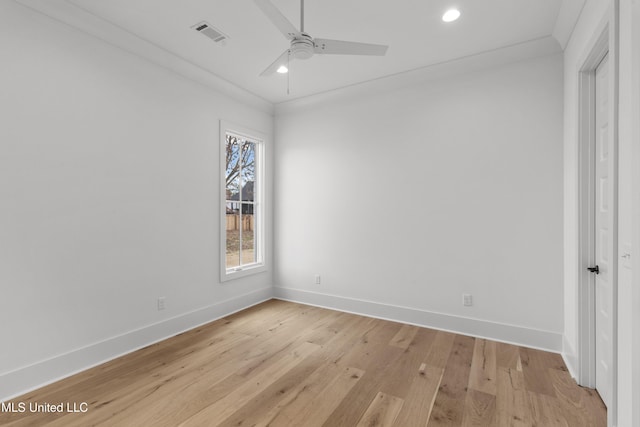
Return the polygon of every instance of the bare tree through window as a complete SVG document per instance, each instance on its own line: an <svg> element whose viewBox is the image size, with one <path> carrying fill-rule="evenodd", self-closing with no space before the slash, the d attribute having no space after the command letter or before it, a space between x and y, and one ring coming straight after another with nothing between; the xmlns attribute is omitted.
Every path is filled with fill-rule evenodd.
<svg viewBox="0 0 640 427"><path fill-rule="evenodd" d="M226 169L225 173L226 205L226 266L228 270L257 262L255 209L256 201L256 167L257 143L238 135L226 133Z"/></svg>

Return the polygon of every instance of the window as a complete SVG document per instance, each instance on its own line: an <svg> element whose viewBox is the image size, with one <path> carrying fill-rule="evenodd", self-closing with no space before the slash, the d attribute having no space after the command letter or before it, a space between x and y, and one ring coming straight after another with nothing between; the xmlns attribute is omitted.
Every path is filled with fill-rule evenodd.
<svg viewBox="0 0 640 427"><path fill-rule="evenodd" d="M221 122L222 205L224 210L221 222L222 239L221 252L222 281L265 270L264 254L263 197L264 177L263 170L264 148L264 139L254 136L258 133L247 130Z"/></svg>

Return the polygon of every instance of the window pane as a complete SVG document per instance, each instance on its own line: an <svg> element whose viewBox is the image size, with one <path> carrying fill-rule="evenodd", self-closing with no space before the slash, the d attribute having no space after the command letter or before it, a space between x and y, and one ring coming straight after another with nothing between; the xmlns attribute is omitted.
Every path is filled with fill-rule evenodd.
<svg viewBox="0 0 640 427"><path fill-rule="evenodd" d="M227 134L226 139L226 172L225 176L226 180L226 200L239 200L240 177L241 169L241 162L240 145L236 136Z"/></svg>
<svg viewBox="0 0 640 427"><path fill-rule="evenodd" d="M221 122L223 128L221 150L224 157L223 161L225 182L222 184L224 193L222 197L225 205L224 242L224 257L222 261L225 266L221 275L223 281L236 277L242 277L248 274L255 268L255 272L264 271L263 256L260 252L263 242L263 230L259 229L261 222L261 213L259 209L262 205L260 190L263 186L262 165L263 141L256 138L243 136L244 130L232 131Z"/></svg>
<svg viewBox="0 0 640 427"><path fill-rule="evenodd" d="M236 203L226 203L226 268L232 268L240 266L240 218L238 204Z"/></svg>
<svg viewBox="0 0 640 427"><path fill-rule="evenodd" d="M240 183L242 190L242 201L254 201L255 168L256 144L252 142L244 141L242 144L242 170Z"/></svg>
<svg viewBox="0 0 640 427"><path fill-rule="evenodd" d="M243 203L242 208L242 263L243 265L257 262L256 245L256 240L255 236L256 230L253 211L254 207L253 204Z"/></svg>

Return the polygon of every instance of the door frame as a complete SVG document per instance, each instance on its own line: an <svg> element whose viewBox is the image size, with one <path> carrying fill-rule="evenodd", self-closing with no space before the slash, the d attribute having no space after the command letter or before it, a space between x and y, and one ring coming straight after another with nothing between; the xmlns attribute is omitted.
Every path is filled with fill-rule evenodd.
<svg viewBox="0 0 640 427"><path fill-rule="evenodd" d="M586 270L595 262L595 101L595 70L605 56L609 53L610 73L609 88L611 103L609 114L611 148L609 168L611 177L608 190L609 205L611 209L609 224L612 240L609 251L611 287L612 291L611 300L611 368L609 380L610 400L607 410L608 425L615 426L617 419L617 387L618 273L617 257L618 225L618 43L618 1L615 0L587 46L580 62L581 66L578 71L579 99L578 117L579 129L578 160L579 187L578 196L579 226L578 265L578 340L577 359L578 365L577 382L583 386L594 388L596 380L595 301L595 276Z"/></svg>
<svg viewBox="0 0 640 427"><path fill-rule="evenodd" d="M640 39L640 2L632 2L632 26L631 41L633 79L632 84L632 104L630 113L634 123L632 131L633 145L633 161L636 165L640 164ZM632 222L633 240L631 249L632 253L633 299L628 303L632 306L640 307L640 279L636 276L640 270L640 219L640 169L636 168L632 171L633 211L634 218ZM634 332L633 337L631 359L634 363L632 377L632 422L640 423L640 333L640 311L632 311L633 315L632 327Z"/></svg>

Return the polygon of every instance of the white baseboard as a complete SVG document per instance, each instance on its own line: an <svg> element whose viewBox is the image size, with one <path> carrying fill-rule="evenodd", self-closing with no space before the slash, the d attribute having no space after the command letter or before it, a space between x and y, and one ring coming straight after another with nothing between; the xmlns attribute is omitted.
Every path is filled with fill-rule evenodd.
<svg viewBox="0 0 640 427"><path fill-rule="evenodd" d="M331 295L282 287L274 287L274 298L377 318L394 321L482 338L559 353L562 351L563 334L558 333L499 323L421 310L417 309Z"/></svg>
<svg viewBox="0 0 640 427"><path fill-rule="evenodd" d="M565 335L563 338L563 349L561 354L569 372L572 377L577 381L578 377L578 370L577 355L573 346L567 339Z"/></svg>
<svg viewBox="0 0 640 427"><path fill-rule="evenodd" d="M242 295L172 318L81 348L72 351L4 374L0 375L0 401L4 402L33 390L152 344L262 302L271 299L273 294L273 287L267 287Z"/></svg>

